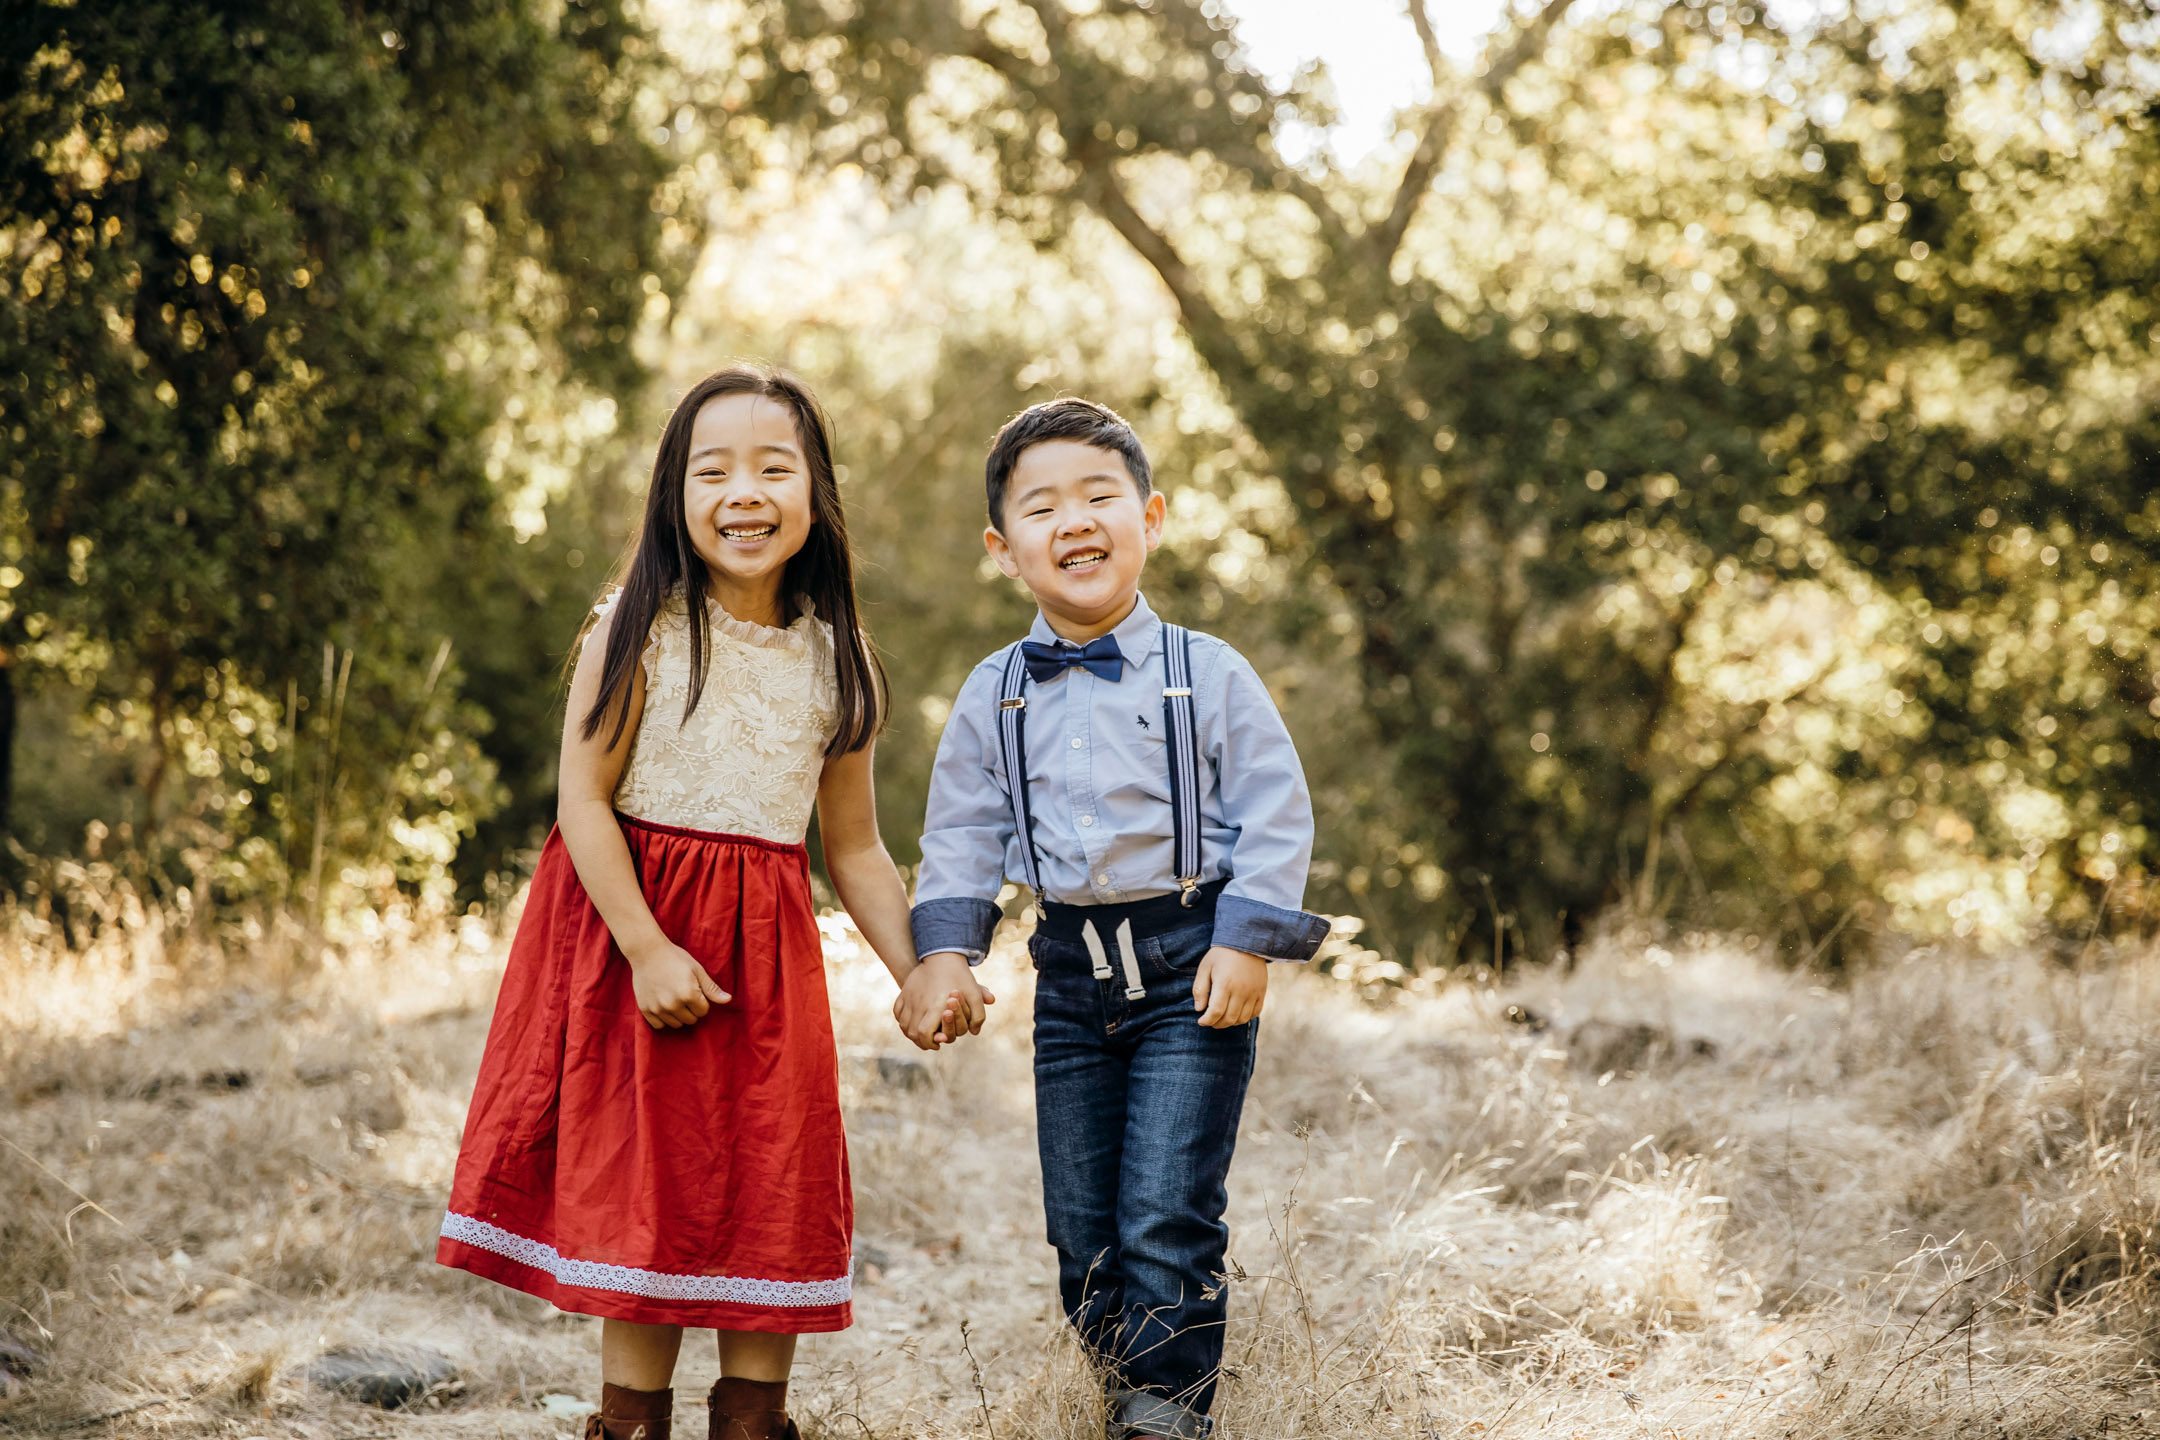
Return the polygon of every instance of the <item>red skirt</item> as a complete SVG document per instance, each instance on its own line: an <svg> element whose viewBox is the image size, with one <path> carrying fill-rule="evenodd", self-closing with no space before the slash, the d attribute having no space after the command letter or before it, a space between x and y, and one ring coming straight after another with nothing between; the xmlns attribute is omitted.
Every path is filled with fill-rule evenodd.
<svg viewBox="0 0 2160 1440"><path fill-rule="evenodd" d="M548 839L513 943L475 1088L437 1260L546 1299L560 1309L636 1322L784 1333L839 1330L850 1325L852 1197L839 1103L835 1044L804 848L620 818L648 905L663 932L700 961L732 1000L685 1030L652 1030L635 1007L629 967L581 885L558 833Z"/></svg>

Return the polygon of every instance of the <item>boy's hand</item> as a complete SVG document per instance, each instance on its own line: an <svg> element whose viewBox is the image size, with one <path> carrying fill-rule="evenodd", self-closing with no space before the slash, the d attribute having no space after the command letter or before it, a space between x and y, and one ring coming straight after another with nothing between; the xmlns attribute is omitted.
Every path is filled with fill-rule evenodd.
<svg viewBox="0 0 2160 1440"><path fill-rule="evenodd" d="M1233 1028L1248 1023L1261 1015L1268 982L1268 961L1249 953L1218 945L1208 951L1198 968L1193 986L1194 1008L1200 1012L1198 1024L1210 1028Z"/></svg>
<svg viewBox="0 0 2160 1440"><path fill-rule="evenodd" d="M946 950L926 958L908 975L895 1002L894 1017L905 1035L920 1048L932 1051L965 1035L979 1033L985 1018L985 1006L994 1003L995 996L977 983L964 955Z"/></svg>
<svg viewBox="0 0 2160 1440"><path fill-rule="evenodd" d="M665 943L630 958L634 999L642 1016L652 1028L685 1028L703 1018L714 1006L726 1004L731 999L697 960L679 946Z"/></svg>

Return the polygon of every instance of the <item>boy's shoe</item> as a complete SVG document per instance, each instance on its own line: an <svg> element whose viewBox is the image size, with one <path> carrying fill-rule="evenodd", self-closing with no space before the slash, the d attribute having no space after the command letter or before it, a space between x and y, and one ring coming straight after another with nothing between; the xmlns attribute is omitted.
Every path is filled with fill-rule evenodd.
<svg viewBox="0 0 2160 1440"><path fill-rule="evenodd" d="M710 1440L800 1440L798 1428L784 1412L788 1382L762 1382L745 1379L724 1377L716 1381L709 1396Z"/></svg>
<svg viewBox="0 0 2160 1440"><path fill-rule="evenodd" d="M1108 1440L1206 1440L1214 1431L1211 1418L1175 1401L1151 1392L1114 1387L1110 1393Z"/></svg>
<svg viewBox="0 0 2160 1440"><path fill-rule="evenodd" d="M670 1440L673 1397L672 1389L645 1391L604 1383L600 1409L588 1417L584 1434L585 1440Z"/></svg>

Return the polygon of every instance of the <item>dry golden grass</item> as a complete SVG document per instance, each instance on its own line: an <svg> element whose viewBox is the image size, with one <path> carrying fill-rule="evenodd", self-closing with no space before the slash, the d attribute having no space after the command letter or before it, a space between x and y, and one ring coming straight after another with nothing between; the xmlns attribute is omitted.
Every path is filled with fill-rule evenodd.
<svg viewBox="0 0 2160 1440"><path fill-rule="evenodd" d="M2160 1175L2147 1151L2160 1083L2160 956L2104 953L2080 966L1916 953L1839 985L1781 971L1727 941L1618 931L1587 947L1574 968L1387 992L1287 973L1271 999L1232 1189L1236 1286L1220 1432L1229 1437L1771 1437L2134 1434L2153 1428ZM484 929L383 924L320 961L293 935L169 954L158 921L118 908L96 944L73 950L16 913L0 961L0 1323L51 1360L0 1407L0 1429L23 1434L380 1437L568 1435L539 1399L596 1390L596 1325L432 1264L432 1244L504 944ZM854 1330L805 1342L795 1403L810 1437L1096 1437L1102 1432L1087 1373L1058 1325L1033 1152L1025 963L1008 947L990 962L1004 998L985 1037L914 1066L887 1020L888 984L837 921L828 930L864 1264ZM311 1390L296 1373L323 1346L382 1341L424 1343L459 1362L463 1388L418 1413L384 1414ZM701 1339L678 1377L686 1436L715 1365Z"/></svg>

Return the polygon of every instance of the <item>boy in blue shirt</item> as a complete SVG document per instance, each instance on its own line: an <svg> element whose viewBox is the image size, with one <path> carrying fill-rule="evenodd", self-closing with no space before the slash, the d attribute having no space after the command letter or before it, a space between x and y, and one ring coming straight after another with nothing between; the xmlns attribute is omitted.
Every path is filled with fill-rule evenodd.
<svg viewBox="0 0 2160 1440"><path fill-rule="evenodd" d="M1269 694L1247 661L1222 641L1160 622L1137 589L1147 554L1158 546L1166 507L1136 434L1110 409L1070 398L1032 407L1003 427L987 460L988 550L1005 574L1024 581L1041 608L1028 639L986 658L964 683L942 737L930 790L912 923L920 962L895 1007L904 1029L926 1040L980 1030L985 998L969 970L987 954L1005 879L1023 880L1037 894L1035 1071L1048 1237L1058 1253L1063 1308L1107 1374L1112 1436L1205 1437L1225 1338L1226 1184L1271 962L1311 959L1329 926L1301 909L1314 827L1301 764Z"/></svg>

